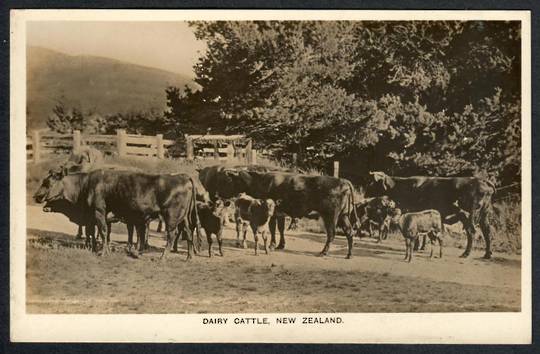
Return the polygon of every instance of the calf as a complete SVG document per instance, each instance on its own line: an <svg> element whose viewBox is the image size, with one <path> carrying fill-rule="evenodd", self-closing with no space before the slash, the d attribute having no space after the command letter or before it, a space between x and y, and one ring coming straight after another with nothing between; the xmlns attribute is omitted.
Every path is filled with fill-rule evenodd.
<svg viewBox="0 0 540 354"><path fill-rule="evenodd" d="M256 199L243 193L240 194L235 202L236 209L235 214L237 237L237 245L240 246L240 234L243 233L242 247L246 248L246 236L248 223L251 227L254 235L255 247L255 255L258 255L258 234L260 231L264 244L265 253L268 254L268 247L266 233L266 229L270 219L274 214L276 204L273 200L269 199L264 200L260 199Z"/></svg>
<svg viewBox="0 0 540 354"><path fill-rule="evenodd" d="M215 234L217 239L219 250L219 255L223 257L222 244L223 221L227 216L225 210L228 208L222 200L219 199L214 202L206 202L208 203L197 202L197 210L201 226L204 230L207 238L208 246L208 251L209 257L212 257L212 234Z"/></svg>
<svg viewBox="0 0 540 354"><path fill-rule="evenodd" d="M383 197L369 198L355 205L356 213L358 220L354 220L356 215L351 215L352 222L358 226L358 232L360 232L360 226L366 223L368 227L370 236L373 237L373 231L372 226L373 224L377 225L379 230L377 242L386 239L388 234L389 228L390 215L395 208L395 202L386 196L381 196Z"/></svg>
<svg viewBox="0 0 540 354"><path fill-rule="evenodd" d="M438 240L439 246L439 257L442 258L442 249L443 245L442 236L444 229L441 216L439 212L435 210L427 210L420 212L408 213L401 215L400 209L396 209L394 215L394 220L397 220L397 225L405 239L406 250L405 259L409 262L411 262L415 243L418 242L418 238L420 234L427 234L430 240L431 247L430 258L433 256L433 244L435 240Z"/></svg>

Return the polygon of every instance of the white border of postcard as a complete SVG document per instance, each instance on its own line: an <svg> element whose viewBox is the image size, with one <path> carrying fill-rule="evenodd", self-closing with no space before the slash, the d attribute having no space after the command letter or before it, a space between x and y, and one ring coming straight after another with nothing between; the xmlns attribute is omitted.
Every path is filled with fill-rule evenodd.
<svg viewBox="0 0 540 354"><path fill-rule="evenodd" d="M286 10L12 10L10 19L11 47L11 98L10 195L10 260L11 340L30 342L257 342L315 343L532 343L531 294L531 83L531 16L529 11L442 11ZM26 22L33 21L149 21L222 20L494 20L522 20L522 207L522 263L521 312L505 313L353 313L327 314L322 316L340 316L344 322L340 324L304 325L299 321L289 325L275 325L275 318L288 317L318 316L318 314L222 314L217 316L230 318L226 325L204 325L201 320L211 314L159 315L26 315L25 301L26 295L26 215L25 194L26 166L25 159L26 123L25 119L26 99ZM270 325L236 325L233 320L238 317L268 318Z"/></svg>

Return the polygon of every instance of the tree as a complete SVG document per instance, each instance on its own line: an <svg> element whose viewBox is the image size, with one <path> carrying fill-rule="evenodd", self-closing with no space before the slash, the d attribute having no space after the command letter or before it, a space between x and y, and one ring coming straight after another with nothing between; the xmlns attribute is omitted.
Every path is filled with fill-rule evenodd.
<svg viewBox="0 0 540 354"><path fill-rule="evenodd" d="M383 170L398 174L458 175L487 172L500 180L500 171L509 171L506 178L518 180L519 176L520 94L520 30L518 22L452 21L282 21L226 22L191 22L197 38L206 41L208 50L195 66L196 80L201 90L169 88L167 92L169 100L168 119L176 122L177 132L204 133L210 128L218 132L242 132L254 137L257 146L272 151L274 155L286 160L296 153L300 164L306 167L322 168L332 159L347 159L356 171Z"/></svg>

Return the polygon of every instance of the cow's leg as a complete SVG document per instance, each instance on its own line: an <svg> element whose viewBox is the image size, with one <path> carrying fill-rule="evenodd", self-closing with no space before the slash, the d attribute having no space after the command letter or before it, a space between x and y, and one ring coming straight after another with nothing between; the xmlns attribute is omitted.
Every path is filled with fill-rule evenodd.
<svg viewBox="0 0 540 354"><path fill-rule="evenodd" d="M188 226L188 225L187 221L184 226L184 231L186 234L187 241L188 245L188 254L186 260L187 261L191 260L193 257L194 247L193 240L193 236L192 232Z"/></svg>
<svg viewBox="0 0 540 354"><path fill-rule="evenodd" d="M439 258L442 258L443 254L443 248L442 231L439 235L438 239L439 245Z"/></svg>
<svg viewBox="0 0 540 354"><path fill-rule="evenodd" d="M173 253L177 253L178 251L178 243L182 238L183 226L182 224L178 225L178 226L174 236L173 246L172 251Z"/></svg>
<svg viewBox="0 0 540 354"><path fill-rule="evenodd" d="M145 232L145 236L143 245L143 249L146 250L149 248L149 242L150 228L150 224L151 220L147 220L146 223Z"/></svg>
<svg viewBox="0 0 540 354"><path fill-rule="evenodd" d="M144 223L139 223L135 225L136 230L137 234L137 249L140 254L144 251L145 247L146 232L148 228L146 222L142 222Z"/></svg>
<svg viewBox="0 0 540 354"><path fill-rule="evenodd" d="M481 210L480 213L480 227L484 238L485 244L485 253L484 258L486 259L490 259L492 255L491 248L491 227L490 227L488 219L489 219L490 210L489 208L484 206Z"/></svg>
<svg viewBox="0 0 540 354"><path fill-rule="evenodd" d="M263 240L264 244L264 249L266 254L268 255L269 253L266 231L264 228L263 228L261 232L261 236Z"/></svg>
<svg viewBox="0 0 540 354"><path fill-rule="evenodd" d="M285 228L285 215L284 214L276 216L277 221L277 225L280 236L280 240L278 245L275 249L284 249L285 247L285 234L284 236Z"/></svg>
<svg viewBox="0 0 540 354"><path fill-rule="evenodd" d="M164 249L161 256L161 259L164 259L169 252L170 252L172 245L177 239L179 237L179 233L175 233L174 231L175 231L177 225L171 225L166 218L165 223L165 229L167 241Z"/></svg>
<svg viewBox="0 0 540 354"><path fill-rule="evenodd" d="M253 232L254 238L254 239L255 247L254 245L255 251L255 255L258 255L258 228L252 224L251 227Z"/></svg>
<svg viewBox="0 0 540 354"><path fill-rule="evenodd" d="M378 233L378 238L377 242L380 243L382 242L383 238L383 234L384 222L382 222L379 224Z"/></svg>
<svg viewBox="0 0 540 354"><path fill-rule="evenodd" d="M242 231L243 223L241 219L237 217L236 220L236 229L237 235L236 246L239 247L240 247L240 235Z"/></svg>
<svg viewBox="0 0 540 354"><path fill-rule="evenodd" d="M433 232L430 231L428 234L429 238L430 248L430 254L429 258L432 259L433 257L433 253L434 243L436 236Z"/></svg>
<svg viewBox="0 0 540 354"><path fill-rule="evenodd" d="M275 238L277 220L277 216L275 214L271 216L268 224L270 232L271 237L270 240L270 249L273 250L276 248L276 236Z"/></svg>
<svg viewBox="0 0 540 354"><path fill-rule="evenodd" d="M415 242L410 242L409 245L408 262L410 263L412 260L412 258L414 250L413 244L416 242L417 242L418 237L416 237L415 240Z"/></svg>
<svg viewBox="0 0 540 354"><path fill-rule="evenodd" d="M91 223L90 223L85 226L85 248L90 249L92 252L96 252L95 228L95 225Z"/></svg>
<svg viewBox="0 0 540 354"><path fill-rule="evenodd" d="M221 226L219 230L216 234L216 237L218 242L219 252L220 256L223 256L222 245L222 233L223 231Z"/></svg>
<svg viewBox="0 0 540 354"><path fill-rule="evenodd" d="M342 214L338 222L339 225L343 230L347 238L348 246L348 252L346 258L348 259L352 258L353 238L353 228L348 215L344 214Z"/></svg>
<svg viewBox="0 0 540 354"><path fill-rule="evenodd" d="M228 225L231 220L230 219L231 217L228 208L223 209L222 218L220 221L221 226L223 227ZM233 217L235 223L237 218L236 210L235 211L233 214Z"/></svg>
<svg viewBox="0 0 540 354"><path fill-rule="evenodd" d="M128 238L128 250L131 251L131 249L133 246L133 237L134 225L131 223L127 223L126 226L127 226Z"/></svg>
<svg viewBox="0 0 540 354"><path fill-rule="evenodd" d="M202 242L200 233L201 231L199 227L197 226L196 226L191 229L194 241L194 252L197 256L200 252L202 247ZM197 237L195 238L195 232ZM210 236L211 238L211 233Z"/></svg>
<svg viewBox="0 0 540 354"><path fill-rule="evenodd" d="M82 225L78 225L78 229L76 237L76 239L81 239L82 237L83 232L82 227L83 227Z"/></svg>
<svg viewBox="0 0 540 354"><path fill-rule="evenodd" d="M321 215L322 218L325 226L327 236L327 240L324 247L319 256L323 256L327 255L330 247L330 245L333 241L335 237L335 224L336 226L334 219L331 215Z"/></svg>
<svg viewBox="0 0 540 354"><path fill-rule="evenodd" d="M110 243L110 236L112 228L112 224L111 222L107 222L107 242Z"/></svg>
<svg viewBox="0 0 540 354"><path fill-rule="evenodd" d="M425 248L426 239L426 235L425 233L421 235L422 237L422 244L420 245L421 240L420 237L416 238L413 247L414 247L414 251L424 250Z"/></svg>
<svg viewBox="0 0 540 354"><path fill-rule="evenodd" d="M245 249L247 248L247 243L246 241L248 229L248 225L246 224L244 224L243 227L243 233L242 244L242 248Z"/></svg>
<svg viewBox="0 0 540 354"><path fill-rule="evenodd" d="M287 230L296 230L298 227L297 223L297 219L292 217L291 220L291 221Z"/></svg>
<svg viewBox="0 0 540 354"><path fill-rule="evenodd" d="M466 248L462 255L459 257L464 258L468 257L472 249L472 246L475 233L475 228L473 222L472 214L468 217L467 217L462 213L460 213L462 222L467 236L467 241Z"/></svg>
<svg viewBox="0 0 540 354"><path fill-rule="evenodd" d="M96 209L94 213L97 227L99 235L101 238L103 243L102 250L102 255L105 255L110 254L110 249L109 244L107 238L107 230L106 211L103 209Z"/></svg>
<svg viewBox="0 0 540 354"><path fill-rule="evenodd" d="M368 220L368 227L370 238L373 238L373 230L371 220ZM377 242L380 242L380 239L378 239Z"/></svg>
<svg viewBox="0 0 540 354"><path fill-rule="evenodd" d="M389 220L385 219L383 223L381 228L382 236L382 240L386 240L388 236L389 230Z"/></svg>
<svg viewBox="0 0 540 354"><path fill-rule="evenodd" d="M212 234L209 232L207 231L205 232L206 234L208 246L208 255L210 259L212 256Z"/></svg>
<svg viewBox="0 0 540 354"><path fill-rule="evenodd" d="M405 238L405 247L406 245L405 252L405 256L404 260L407 260L408 259L409 249L409 243L412 241L408 238Z"/></svg>

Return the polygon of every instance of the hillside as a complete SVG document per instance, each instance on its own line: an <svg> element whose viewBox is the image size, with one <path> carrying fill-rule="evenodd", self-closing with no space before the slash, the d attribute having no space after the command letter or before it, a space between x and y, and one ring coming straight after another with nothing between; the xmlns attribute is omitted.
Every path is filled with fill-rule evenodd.
<svg viewBox="0 0 540 354"><path fill-rule="evenodd" d="M47 118L55 104L61 98L68 107L75 106L85 110L93 110L98 113L105 114L137 110L155 109L163 110L166 106L165 88L169 85L181 87L187 84L195 85L188 76L162 70L128 63L112 59L92 56L73 56L39 47L28 47L27 52L27 129L32 129L45 127Z"/></svg>

